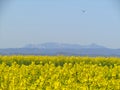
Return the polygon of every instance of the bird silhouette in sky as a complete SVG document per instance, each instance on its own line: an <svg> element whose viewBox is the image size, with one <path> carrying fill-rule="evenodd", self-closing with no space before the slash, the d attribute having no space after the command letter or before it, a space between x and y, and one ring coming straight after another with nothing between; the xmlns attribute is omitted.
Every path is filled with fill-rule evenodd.
<svg viewBox="0 0 120 90"><path fill-rule="evenodd" d="M86 10L81 10L83 14L84 12L85 14Z"/></svg>

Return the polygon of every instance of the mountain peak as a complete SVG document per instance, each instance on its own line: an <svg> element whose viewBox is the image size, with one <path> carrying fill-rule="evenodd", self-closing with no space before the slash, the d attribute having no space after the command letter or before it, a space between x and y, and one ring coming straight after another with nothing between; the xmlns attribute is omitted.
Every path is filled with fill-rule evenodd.
<svg viewBox="0 0 120 90"><path fill-rule="evenodd" d="M93 43L87 46L90 48L106 48L106 47Z"/></svg>

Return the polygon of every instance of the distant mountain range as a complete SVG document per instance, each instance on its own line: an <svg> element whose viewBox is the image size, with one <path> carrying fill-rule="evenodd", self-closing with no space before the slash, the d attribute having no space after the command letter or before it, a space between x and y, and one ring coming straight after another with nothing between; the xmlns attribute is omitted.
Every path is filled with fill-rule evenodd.
<svg viewBox="0 0 120 90"><path fill-rule="evenodd" d="M103 46L95 44L87 45L71 44L65 44L57 43L53 43L49 42L51 43L36 44L38 45L30 44L20 48L12 48L0 49L0 55L74 55L79 56L77 55L82 56L120 56L120 49L115 49L107 48Z"/></svg>
<svg viewBox="0 0 120 90"><path fill-rule="evenodd" d="M54 48L58 49L56 48L63 49L75 49L88 48L104 48L106 47L95 44L87 45L85 46L77 44L67 44L55 43L49 42L51 43L38 44L39 45L30 44L25 46L24 48L33 48L46 49L54 49L52 48L56 49Z"/></svg>

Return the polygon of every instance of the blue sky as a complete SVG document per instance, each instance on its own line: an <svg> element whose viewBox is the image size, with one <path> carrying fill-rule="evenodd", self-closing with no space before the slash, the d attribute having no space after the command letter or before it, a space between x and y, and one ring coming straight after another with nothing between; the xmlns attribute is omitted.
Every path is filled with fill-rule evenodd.
<svg viewBox="0 0 120 90"><path fill-rule="evenodd" d="M0 10L0 48L21 47L27 44L39 44L47 42L54 42L65 43L76 44L87 45L93 43L99 44L107 47L114 48L120 48L120 12L119 8L120 2L116 0L13 0L9 1L3 2ZM84 13L81 11L83 10L87 11Z"/></svg>

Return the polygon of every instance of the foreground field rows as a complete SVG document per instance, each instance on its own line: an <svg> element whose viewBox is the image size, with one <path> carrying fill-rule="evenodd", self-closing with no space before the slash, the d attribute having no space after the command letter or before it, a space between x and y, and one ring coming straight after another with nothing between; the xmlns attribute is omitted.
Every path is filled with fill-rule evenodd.
<svg viewBox="0 0 120 90"><path fill-rule="evenodd" d="M20 56L0 56L0 89L3 90L120 90L120 58L114 57L88 57L68 56L22 56L18 55Z"/></svg>

